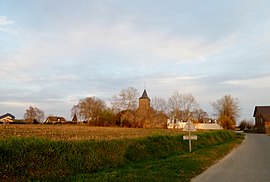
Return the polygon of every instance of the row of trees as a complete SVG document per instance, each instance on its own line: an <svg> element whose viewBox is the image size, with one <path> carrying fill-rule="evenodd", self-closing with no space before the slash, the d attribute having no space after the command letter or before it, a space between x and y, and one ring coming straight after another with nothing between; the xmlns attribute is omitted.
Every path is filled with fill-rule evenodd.
<svg viewBox="0 0 270 182"><path fill-rule="evenodd" d="M116 116L112 109L108 107L107 106L104 101L103 101L97 97L86 97L85 99L81 99L77 105L74 105L71 111L73 117L73 119L75 115L80 121L88 122L86 123L97 126L111 126L116 124Z"/></svg>
<svg viewBox="0 0 270 182"><path fill-rule="evenodd" d="M123 110L136 110L138 107L138 100L139 94L137 90L133 87L129 87L121 90L118 95L113 96L112 100L109 108L103 101L96 97L88 97L79 101L79 103L72 108L72 115L77 115L81 120L86 121L90 124L99 125L111 125L115 124L116 114ZM162 112L168 116L173 120L186 121L190 118L198 122L203 122L209 119L208 114L200 106L193 95L189 93L180 93L176 91L170 96L168 100L161 98L156 97L151 100L151 106L157 111ZM235 127L236 121L239 116L240 110L239 103L238 99L234 98L229 95L225 95L224 97L211 104L214 110L215 117L216 117L221 125L226 129L232 129Z"/></svg>
<svg viewBox="0 0 270 182"><path fill-rule="evenodd" d="M130 87L121 90L118 95L113 96L112 100L109 106L102 100L97 97L87 97L79 101L78 104L74 105L71 110L72 117L77 118L81 121L84 121L90 124L94 125L103 126L107 126L116 125L117 119L117 113L123 110L136 110L138 107L138 100L139 94L136 88L132 87ZM166 115L173 120L186 121L191 118L195 121L199 122L203 122L209 118L208 114L203 110L197 102L195 98L192 94L188 93L180 93L176 90L166 101L164 98L160 98L156 97L151 100L151 106L157 111L162 112ZM213 108L215 116L221 125L226 129L233 129L239 116L240 108L238 99L233 97L229 95L225 95L225 96L211 104ZM41 122L44 118L44 112L37 108L30 106L26 111L24 116L26 121L34 123L35 122Z"/></svg>

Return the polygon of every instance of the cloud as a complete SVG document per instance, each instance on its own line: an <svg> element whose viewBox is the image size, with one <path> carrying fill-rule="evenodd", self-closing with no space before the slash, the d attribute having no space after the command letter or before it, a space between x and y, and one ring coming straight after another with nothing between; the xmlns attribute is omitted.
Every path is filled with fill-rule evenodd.
<svg viewBox="0 0 270 182"><path fill-rule="evenodd" d="M107 99L111 96L127 86L133 86L141 90L146 81L150 96L157 96L168 97L173 91L190 92L196 97L207 104L225 94L229 93L239 95L244 99L253 94L258 99L261 95L255 94L256 88L268 90L267 84L270 80L268 76L270 67L269 60L269 6L264 2L250 2L246 3L230 1L214 3L206 1L192 2L174 1L167 3L161 2L154 2L139 1L135 3L124 1L109 2L107 1L76 3L72 1L62 2L48 1L29 5L21 2L8 3L7 7L10 11L9 16L0 16L0 30L2 34L0 48L0 76L2 81L0 87L1 96L6 107L8 100L13 107L18 103L46 106L45 110L52 113L67 110L81 98L93 95ZM9 34L13 29L19 32L16 36Z"/></svg>
<svg viewBox="0 0 270 182"><path fill-rule="evenodd" d="M14 30L9 28L9 26L14 24L14 21L5 16L0 16L0 33L3 32L3 33L14 34L18 34L18 32Z"/></svg>
<svg viewBox="0 0 270 182"><path fill-rule="evenodd" d="M74 36L73 40L76 40L80 42L85 42L86 44L109 48L119 53L123 53L136 55L139 61L141 57L148 58L152 58L152 60L147 60L152 63L155 62L159 62L159 60L172 59L176 60L180 62L183 61L196 59L198 60L207 57L207 56L218 52L223 47L220 47L216 44L210 44L201 39L193 38L189 38L189 39L184 36L179 35L175 35L168 33L151 29L145 30L131 23L122 22L117 24L111 25L108 27L104 27L97 25L92 25L86 28L80 27L80 32L76 34L76 31L71 33L71 36ZM141 60L144 62L146 60ZM88 39L88 43L86 42Z"/></svg>
<svg viewBox="0 0 270 182"><path fill-rule="evenodd" d="M250 79L242 79L228 80L221 83L222 84L229 85L233 86L244 87L248 89L270 89L269 82L270 84L270 76L264 76L262 77Z"/></svg>
<svg viewBox="0 0 270 182"><path fill-rule="evenodd" d="M4 16L0 16L0 26L2 26L12 24L14 23L14 21L9 19L8 17Z"/></svg>
<svg viewBox="0 0 270 182"><path fill-rule="evenodd" d="M143 31L141 28L131 23L121 22L123 23L104 25L92 24L79 24L75 27L69 27L69 29L60 29L56 31L46 32L48 31L40 32L31 31L29 32L22 32L25 40L23 44L15 51L13 51L13 55L3 60L7 66L0 68L4 71L8 71L4 69L13 69L13 72L25 70L31 67L32 73L48 69L49 72L61 67L67 69L72 69L79 68L84 63L88 69L92 65L96 67L99 66L104 68L113 61L115 65L119 65L116 69L124 68L122 66L135 67L138 69L151 67L168 61L174 63L191 62L200 60L204 61L209 55L216 54L222 50L224 46L223 42L213 44L200 39L188 39L180 35L174 35L152 30ZM64 72L60 68L59 72Z"/></svg>

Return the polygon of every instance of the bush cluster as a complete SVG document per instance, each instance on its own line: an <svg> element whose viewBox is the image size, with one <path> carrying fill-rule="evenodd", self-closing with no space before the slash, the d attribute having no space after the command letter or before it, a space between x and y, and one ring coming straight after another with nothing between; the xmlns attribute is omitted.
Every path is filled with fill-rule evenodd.
<svg viewBox="0 0 270 182"><path fill-rule="evenodd" d="M30 179L40 179L59 178L80 173L91 173L106 168L111 168L124 165L129 163L152 159L164 158L170 154L178 152L184 152L188 151L188 141L183 141L183 135L179 135L175 136L153 136L144 138L103 141L76 141L71 142L65 141L53 141L45 139L35 138L15 138L3 140L0 141L0 181L12 181L18 179L21 181L25 181ZM228 131L215 131L217 132L198 133L198 140L193 142L193 149L206 147L212 145L220 144L224 142L235 138L235 133Z"/></svg>

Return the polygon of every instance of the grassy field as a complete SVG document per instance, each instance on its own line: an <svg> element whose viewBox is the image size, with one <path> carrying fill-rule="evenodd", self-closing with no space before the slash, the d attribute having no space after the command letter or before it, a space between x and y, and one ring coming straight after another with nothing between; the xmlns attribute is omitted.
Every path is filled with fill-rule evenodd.
<svg viewBox="0 0 270 182"><path fill-rule="evenodd" d="M133 128L99 127L95 127L82 124L74 125L70 125L66 124L62 125L38 124L37 125L27 124L23 124L19 125L15 124L11 124L9 125L0 125L0 139L7 139L13 137L21 137L19 138L33 137L44 138L52 140L76 141L85 140L110 140L114 139L135 138L141 138L149 136L158 135L176 135L182 133L180 130L156 129L147 129Z"/></svg>
<svg viewBox="0 0 270 182"><path fill-rule="evenodd" d="M56 181L134 181L188 181L193 177L201 173L204 169L223 156L242 141L243 136L230 131L197 132L198 140L193 142L193 149L192 153L188 153L188 141L183 141L183 132L179 130L151 129L115 128L95 127L84 125L28 125L0 125L0 181L31 181L35 180Z"/></svg>

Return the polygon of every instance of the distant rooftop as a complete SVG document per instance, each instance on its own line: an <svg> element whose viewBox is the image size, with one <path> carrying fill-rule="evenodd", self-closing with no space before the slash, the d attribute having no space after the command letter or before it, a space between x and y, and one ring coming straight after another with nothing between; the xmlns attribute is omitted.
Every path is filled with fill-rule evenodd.
<svg viewBox="0 0 270 182"><path fill-rule="evenodd" d="M0 119L2 119L9 116L10 117L13 119L15 119L15 116L9 113L7 113L5 114L1 116L0 115Z"/></svg>
<svg viewBox="0 0 270 182"><path fill-rule="evenodd" d="M270 120L270 106L256 106L254 112L253 117L257 116L256 115L256 113L257 113L262 116L265 120Z"/></svg>

